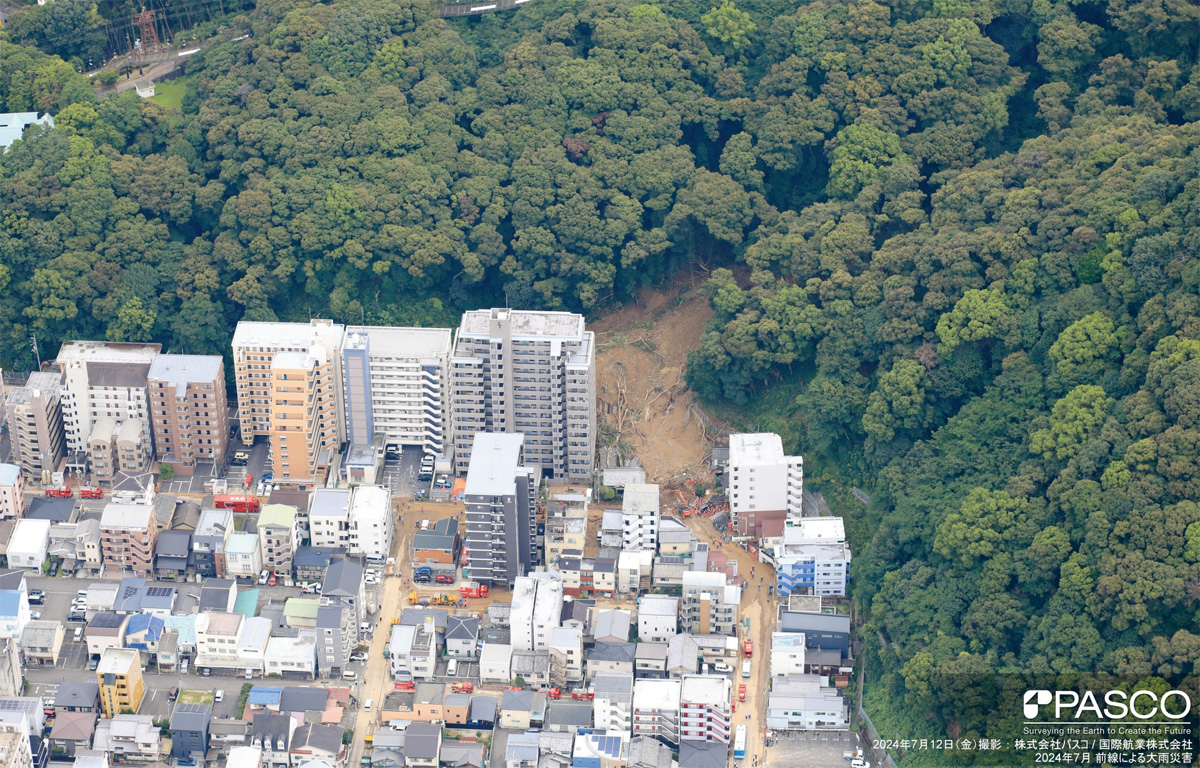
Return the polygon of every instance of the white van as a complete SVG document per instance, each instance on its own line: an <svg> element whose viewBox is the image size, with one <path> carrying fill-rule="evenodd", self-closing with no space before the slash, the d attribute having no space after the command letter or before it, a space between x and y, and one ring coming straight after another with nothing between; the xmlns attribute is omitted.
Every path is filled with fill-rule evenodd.
<svg viewBox="0 0 1200 768"><path fill-rule="evenodd" d="M343 672L342 678L346 680L357 680L357 672L350 670Z"/></svg>
<svg viewBox="0 0 1200 768"><path fill-rule="evenodd" d="M369 711L372 709L373 703L373 699L366 699L364 705L364 710Z"/></svg>
<svg viewBox="0 0 1200 768"><path fill-rule="evenodd" d="M751 659L747 659L743 661L742 668L742 678L751 678Z"/></svg>
<svg viewBox="0 0 1200 768"><path fill-rule="evenodd" d="M452 659L448 661L447 672L447 676L457 676L457 659Z"/></svg>

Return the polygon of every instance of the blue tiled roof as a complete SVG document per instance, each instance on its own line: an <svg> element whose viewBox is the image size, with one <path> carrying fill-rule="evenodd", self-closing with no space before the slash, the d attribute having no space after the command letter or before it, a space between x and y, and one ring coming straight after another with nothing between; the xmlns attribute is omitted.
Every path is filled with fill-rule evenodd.
<svg viewBox="0 0 1200 768"><path fill-rule="evenodd" d="M282 692L282 687L254 686L249 693L248 704L256 706L274 707L278 707L280 703Z"/></svg>

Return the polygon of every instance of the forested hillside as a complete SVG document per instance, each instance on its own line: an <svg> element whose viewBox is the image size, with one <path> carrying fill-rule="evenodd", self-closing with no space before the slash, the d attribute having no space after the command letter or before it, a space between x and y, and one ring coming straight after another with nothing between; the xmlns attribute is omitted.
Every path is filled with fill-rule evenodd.
<svg viewBox="0 0 1200 768"><path fill-rule="evenodd" d="M224 352L237 319L308 319L397 324L454 323L461 308L496 304L601 312L690 265L707 270L715 319L689 363L689 383L709 401L756 408L824 478L868 487L875 501L852 518L855 593L867 619L868 705L890 736L985 733L988 707L963 705L961 680L997 670L1120 671L1139 677L1190 671L1200 651L1193 601L1200 595L1200 243L1200 68L1197 59L1200 8L1186 0L893 0L882 2L535 0L515 13L446 23L425 0L264 0L222 32L229 40L189 59L182 114L128 94L98 101L88 82L60 60L0 39L0 111L50 110L59 126L15 145L0 162L0 366L30 368L29 334L50 350L68 336L161 341L175 352ZM800 392L778 413L762 413L773 392Z"/></svg>

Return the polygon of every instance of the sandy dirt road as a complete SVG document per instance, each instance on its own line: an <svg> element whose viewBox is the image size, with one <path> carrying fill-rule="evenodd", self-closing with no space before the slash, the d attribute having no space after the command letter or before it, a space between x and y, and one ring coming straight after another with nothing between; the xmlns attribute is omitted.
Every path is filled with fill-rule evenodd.
<svg viewBox="0 0 1200 768"><path fill-rule="evenodd" d="M757 558L736 544L722 543L720 550L738 563L738 572L747 579L740 606L742 619L750 621L749 634L741 633L739 640L752 639L754 646L750 681L744 680L740 675L741 659L737 660L734 681L735 700L738 684L747 683L747 701L738 705L731 722L732 731L736 731L736 725L747 725L746 757L740 761L743 768L752 768L765 762L766 754L764 742L766 725L766 709L769 686L769 659L770 637L777 611L777 602L774 594L768 594L767 586L774 583L775 575L773 567L768 564L758 562ZM686 518L685 523L701 540L714 547L723 540L707 516Z"/></svg>

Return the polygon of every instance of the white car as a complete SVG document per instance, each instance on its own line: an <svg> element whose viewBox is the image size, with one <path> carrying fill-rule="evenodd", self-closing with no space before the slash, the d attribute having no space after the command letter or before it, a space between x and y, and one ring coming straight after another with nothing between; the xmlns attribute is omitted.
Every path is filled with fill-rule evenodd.
<svg viewBox="0 0 1200 768"><path fill-rule="evenodd" d="M362 622L360 625L360 631L365 634L373 632L374 625L369 622Z"/></svg>
<svg viewBox="0 0 1200 768"><path fill-rule="evenodd" d="M269 570L262 570L259 577L258 584L263 585L267 583L269 576Z"/></svg>
<svg viewBox="0 0 1200 768"><path fill-rule="evenodd" d="M218 703L223 700L224 690L219 689L214 692L214 702Z"/></svg>
<svg viewBox="0 0 1200 768"><path fill-rule="evenodd" d="M851 768L870 768L870 763L864 759L860 758L854 758L851 763Z"/></svg>
<svg viewBox="0 0 1200 768"><path fill-rule="evenodd" d="M730 665L722 663L716 663L713 668L716 672L723 673L728 673L733 671L733 669Z"/></svg>
<svg viewBox="0 0 1200 768"><path fill-rule="evenodd" d="M363 653L356 653L351 655L350 660L353 662L366 662L368 658L367 654Z"/></svg>

